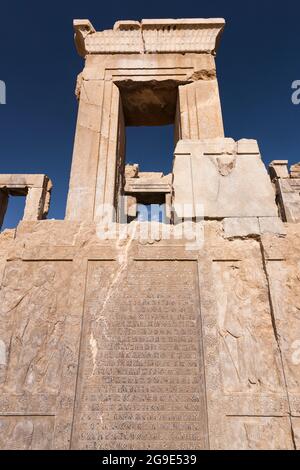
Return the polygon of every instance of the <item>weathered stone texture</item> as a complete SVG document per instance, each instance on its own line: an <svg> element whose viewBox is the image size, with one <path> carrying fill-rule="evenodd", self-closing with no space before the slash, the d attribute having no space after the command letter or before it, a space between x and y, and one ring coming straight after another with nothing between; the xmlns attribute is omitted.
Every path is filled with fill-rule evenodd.
<svg viewBox="0 0 300 470"><path fill-rule="evenodd" d="M191 204L194 208L194 216L198 215L199 210L204 217L213 218L277 217L278 211L275 201L273 189L265 167L261 159L257 143L252 141L235 142L231 139L225 138L215 138L217 139L193 140L180 140L176 146L173 171L174 177L174 205L178 207L176 211L178 216L181 217L182 204Z"/></svg>
<svg viewBox="0 0 300 470"><path fill-rule="evenodd" d="M46 175L37 175L0 174L0 229L1 229L7 208L10 196L25 196L26 198L23 220L33 221L46 218L49 209L51 192L52 188L52 183Z"/></svg>
<svg viewBox="0 0 300 470"><path fill-rule="evenodd" d="M277 200L281 216L284 221L293 223L300 222L300 163L291 166L289 173L288 168L288 161L274 160L269 166L269 173L275 187Z"/></svg>
<svg viewBox="0 0 300 470"><path fill-rule="evenodd" d="M88 20L75 20L75 41L79 53L86 58L85 67L78 79L76 89L79 106L66 216L65 220L44 220L49 208L51 182L43 175L0 175L0 226L5 214L9 196L27 195L24 218L15 229L0 232L0 449L17 449L300 449L300 232L299 165L294 165L289 173L286 161L272 161L269 179L256 140L224 138L224 134L214 55L225 20L185 20L118 21L112 30L97 32ZM125 166L125 126L175 124L175 154L172 174L140 171L138 165ZM165 204L165 223L139 222L137 206L141 204ZM110 205L105 219L103 208Z"/></svg>
<svg viewBox="0 0 300 470"><path fill-rule="evenodd" d="M216 42L224 27L225 23L224 19L217 19L167 19L149 20L145 19L140 22L128 20L116 22L112 30L108 30L97 32L88 20L75 20L74 24L77 49L80 55L93 54L118 53L162 53L191 52L214 53L216 48Z"/></svg>
<svg viewBox="0 0 300 470"><path fill-rule="evenodd" d="M197 252L186 251L184 241L174 243L162 240L149 244L126 241L121 248L113 242L97 242L94 225L46 221L20 224L15 241L5 232L0 235L1 257L6 260L1 287L0 379L1 385L0 422L10 437L2 444L2 448L95 448L127 449L176 448L291 449L294 445L291 430L292 423L298 430L300 385L297 344L300 329L297 324L300 246L299 226L289 227L286 238L268 233L257 238L223 239L222 223L205 222L205 245ZM51 226L52 240L46 236Z"/></svg>
<svg viewBox="0 0 300 470"><path fill-rule="evenodd" d="M198 342L201 336L201 323L199 306L197 266L196 261L170 261L143 259L134 260L130 259L127 266L107 261L93 261L89 263L83 332L82 360L79 374L80 380L75 415L74 440L71 445L75 448L151 449L160 448L198 448L207 446L207 438L204 375L198 372L203 369L202 349Z"/></svg>

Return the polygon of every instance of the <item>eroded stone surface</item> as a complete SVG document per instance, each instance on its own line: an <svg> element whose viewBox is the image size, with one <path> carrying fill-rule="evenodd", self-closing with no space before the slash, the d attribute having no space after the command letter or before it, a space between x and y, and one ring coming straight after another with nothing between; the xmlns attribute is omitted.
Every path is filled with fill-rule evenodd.
<svg viewBox="0 0 300 470"><path fill-rule="evenodd" d="M92 54L115 53L134 53L143 52L147 53L178 52L200 52L210 53L215 52L218 38L224 27L225 23L224 19L165 19L151 20L145 19L140 22L130 20L120 21L116 22L112 30L108 30L96 32L89 20L74 20L74 26L77 49L80 55Z"/></svg>
<svg viewBox="0 0 300 470"><path fill-rule="evenodd" d="M75 20L75 39L78 52L86 58L85 67L77 82L79 108L66 216L65 221L41 220L48 210L51 184L43 175L0 175L0 224L5 212L9 191L28 192L25 216L16 229L0 232L0 449L7 449L264 449L300 449L300 227L297 223L299 208L299 167L294 165L288 175L285 161L274 161L268 177L256 140L224 138L224 133L214 56L224 20L166 20L118 21L111 30L96 32L89 20ZM176 147L173 174L139 172L138 165L125 166L125 125L164 124L173 121ZM166 222L137 222L137 204L148 202L166 203ZM102 210L105 204L119 212L122 196L127 203L124 220L114 220L112 211L105 220Z"/></svg>
<svg viewBox="0 0 300 470"><path fill-rule="evenodd" d="M26 196L25 208L23 218L23 220L38 220L46 218L49 210L51 192L52 188L52 182L46 175L14 174L0 174L0 229L1 229L9 201L10 196L16 197L21 196Z"/></svg>
<svg viewBox="0 0 300 470"><path fill-rule="evenodd" d="M195 216L202 209L204 217L217 218L276 217L278 213L272 186L265 167L262 161L256 143L255 148L257 153L239 154L240 143L236 143L231 139L216 138L218 139L194 140L180 140L176 146L173 172L174 176L174 204L178 206L178 216L181 216L181 205L189 203L193 206ZM250 140L251 147L249 151L253 152L253 144ZM243 141L243 153L246 143Z"/></svg>
<svg viewBox="0 0 300 470"><path fill-rule="evenodd" d="M300 381L297 346L298 336L297 315L300 239L298 226L288 227L286 239L270 233L255 238L247 237L224 240L221 222L205 222L205 244L197 251L187 250L184 240L125 240L122 244L98 239L96 225L49 221L24 222L13 239L9 231L0 235L0 247L2 272L0 349L1 425L9 437L0 445L4 448L109 448L113 449L194 448L207 448L209 439L211 448L274 449L291 449L294 445L290 429L293 421L296 435L299 412ZM47 237L51 226L52 238Z"/></svg>

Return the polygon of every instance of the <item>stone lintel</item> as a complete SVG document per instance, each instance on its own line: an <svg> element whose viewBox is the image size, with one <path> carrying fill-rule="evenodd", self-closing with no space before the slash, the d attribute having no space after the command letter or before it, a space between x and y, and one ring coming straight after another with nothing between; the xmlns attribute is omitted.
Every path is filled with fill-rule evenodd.
<svg viewBox="0 0 300 470"><path fill-rule="evenodd" d="M77 51L79 55L84 57L86 53L85 46L85 38L90 34L95 33L95 29L91 23L88 19L77 19L73 20L73 25L75 33L75 43Z"/></svg>
<svg viewBox="0 0 300 470"><path fill-rule="evenodd" d="M171 191L171 185L167 183L161 183L153 181L146 181L142 179L139 182L139 179L135 178L131 178L127 180L126 181L125 192L128 193L155 193L153 192L162 193L170 193Z"/></svg>
<svg viewBox="0 0 300 470"><path fill-rule="evenodd" d="M290 177L293 178L300 178L300 163L295 163L297 164L292 165L290 169Z"/></svg>
<svg viewBox="0 0 300 470"><path fill-rule="evenodd" d="M46 175L42 174L0 174L0 188L7 188L22 187L26 188L30 187L41 188L45 186L45 182L52 184L50 180Z"/></svg>
<svg viewBox="0 0 300 470"><path fill-rule="evenodd" d="M140 172L138 164L130 164L125 166L125 178L126 180L124 189L125 193L171 193L172 174L165 175L161 172Z"/></svg>
<svg viewBox="0 0 300 470"><path fill-rule="evenodd" d="M185 18L183 19L143 19L141 22L141 28L152 27L175 26L186 26L190 27L195 26L209 26L209 27L213 26L225 27L225 20L222 18Z"/></svg>
<svg viewBox="0 0 300 470"><path fill-rule="evenodd" d="M288 164L288 160L273 160L269 165L269 173L272 180L276 179L277 178L289 178Z"/></svg>
<svg viewBox="0 0 300 470"><path fill-rule="evenodd" d="M190 52L215 54L220 37L225 25L225 20L221 18L195 19L145 19L140 22L129 20L124 20L116 22L113 29L97 32L89 20L85 19L74 20L75 42L78 53L84 58L89 54L107 54L158 53L183 53Z"/></svg>
<svg viewBox="0 0 300 470"><path fill-rule="evenodd" d="M52 188L52 182L46 175L40 174L0 174L0 192L2 196L0 199L0 228L1 228L9 201L8 200L9 196L26 196L26 201L23 219L31 221L44 219L48 213L50 202L50 196Z"/></svg>

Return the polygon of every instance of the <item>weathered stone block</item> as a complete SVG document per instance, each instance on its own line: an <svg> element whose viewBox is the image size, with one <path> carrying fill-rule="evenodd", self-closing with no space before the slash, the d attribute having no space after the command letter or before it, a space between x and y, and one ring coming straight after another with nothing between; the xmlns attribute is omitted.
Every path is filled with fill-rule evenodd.
<svg viewBox="0 0 300 470"><path fill-rule="evenodd" d="M260 235L260 230L258 218L254 217L248 217L246 218L225 218L223 223L224 235L225 238L233 238L246 237L256 236L256 237Z"/></svg>
<svg viewBox="0 0 300 470"><path fill-rule="evenodd" d="M247 155L238 155L236 145L229 139L210 141L179 141L175 150L175 155L173 172L174 176L174 202L178 205L189 204L193 206L202 205L204 216L208 218L247 217L277 217L278 211L275 201L275 194L265 167L259 154ZM225 150L230 146L230 154ZM219 152L215 147L219 147ZM212 143L213 145L208 151Z"/></svg>

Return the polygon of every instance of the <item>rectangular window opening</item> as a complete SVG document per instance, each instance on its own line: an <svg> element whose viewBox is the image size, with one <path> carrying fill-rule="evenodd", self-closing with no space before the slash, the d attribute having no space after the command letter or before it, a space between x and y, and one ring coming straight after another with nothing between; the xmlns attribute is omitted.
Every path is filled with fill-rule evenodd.
<svg viewBox="0 0 300 470"><path fill-rule="evenodd" d="M6 229L12 229L16 228L21 220L23 219L26 201L26 195L14 195L8 194L7 200L8 201L4 202L4 194L2 192L2 218L3 222L1 227L1 213L0 216L0 230L2 231Z"/></svg>
<svg viewBox="0 0 300 470"><path fill-rule="evenodd" d="M126 127L126 164L139 164L139 172L161 172L166 175L172 172L173 157L174 149L174 124L157 126Z"/></svg>
<svg viewBox="0 0 300 470"><path fill-rule="evenodd" d="M172 195L172 176L174 152L175 145L180 137L180 133L178 113L178 80L163 80L137 81L126 80L117 82L121 96L121 111L122 115L120 133L122 140L119 150L119 168L123 161L122 173L122 181L117 181L117 194L127 196L130 204L128 211L128 223L135 219L142 221L155 221L165 223L171 223L165 214L170 214L170 207Z"/></svg>

